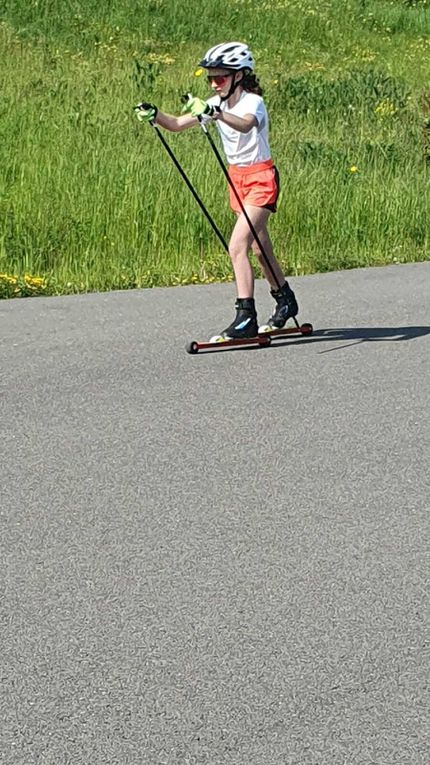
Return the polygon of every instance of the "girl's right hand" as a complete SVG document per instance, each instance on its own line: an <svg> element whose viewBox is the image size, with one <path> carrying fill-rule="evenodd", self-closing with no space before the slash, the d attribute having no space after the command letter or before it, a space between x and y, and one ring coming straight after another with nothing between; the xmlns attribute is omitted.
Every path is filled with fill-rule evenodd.
<svg viewBox="0 0 430 765"><path fill-rule="evenodd" d="M142 102L133 108L137 118L141 122L153 122L157 115L158 110L156 106L150 103Z"/></svg>

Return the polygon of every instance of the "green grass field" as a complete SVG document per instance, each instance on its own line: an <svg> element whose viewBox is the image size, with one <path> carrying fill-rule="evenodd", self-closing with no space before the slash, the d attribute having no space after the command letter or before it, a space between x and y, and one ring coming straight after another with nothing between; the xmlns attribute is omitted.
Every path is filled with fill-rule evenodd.
<svg viewBox="0 0 430 765"><path fill-rule="evenodd" d="M229 260L151 128L136 122L131 107L140 100L151 100L167 111L180 112L180 95L187 90L203 97L208 93L204 79L193 76L200 57L211 44L228 39L245 40L252 48L270 112L272 153L280 171L283 189L279 211L270 224L276 251L288 275L430 258L429 188L430 174L430 1L378 0L221 0L213 3L191 0L187 4L169 0L107 0L103 5L93 0L0 0L0 296L58 293L211 281L232 278ZM201 130L197 128L183 134L163 133L227 238L233 224L224 177Z"/></svg>

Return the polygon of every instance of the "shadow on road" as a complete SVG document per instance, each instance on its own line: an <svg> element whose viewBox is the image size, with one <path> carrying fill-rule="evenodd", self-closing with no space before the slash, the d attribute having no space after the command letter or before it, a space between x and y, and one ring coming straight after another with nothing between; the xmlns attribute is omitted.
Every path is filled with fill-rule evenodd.
<svg viewBox="0 0 430 765"><path fill-rule="evenodd" d="M315 330L311 339L313 342L330 341L347 341L343 344L321 351L321 353L326 353L331 351L338 350L365 342L395 342L415 339L430 334L430 326L412 326L404 327L361 327L335 328L320 330Z"/></svg>

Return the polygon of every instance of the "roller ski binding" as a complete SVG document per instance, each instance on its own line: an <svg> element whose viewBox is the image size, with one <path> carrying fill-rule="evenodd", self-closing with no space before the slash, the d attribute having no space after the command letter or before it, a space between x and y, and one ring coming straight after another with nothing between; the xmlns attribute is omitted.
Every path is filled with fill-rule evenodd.
<svg viewBox="0 0 430 765"><path fill-rule="evenodd" d="M271 290L271 296L275 299L276 303L275 307L271 315L266 324L259 327L259 333L270 333L275 330L282 329L290 317L294 320L297 326L296 318L298 311L298 305L294 293L286 281L285 284L278 290Z"/></svg>

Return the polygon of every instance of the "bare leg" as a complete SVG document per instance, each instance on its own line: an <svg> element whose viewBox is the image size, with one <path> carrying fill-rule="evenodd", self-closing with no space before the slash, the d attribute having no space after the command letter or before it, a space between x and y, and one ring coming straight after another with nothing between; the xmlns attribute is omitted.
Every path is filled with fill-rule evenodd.
<svg viewBox="0 0 430 765"><path fill-rule="evenodd" d="M267 209L246 204L245 209L256 231L264 250L265 258L254 238L244 214L239 214L230 239L229 251L235 275L238 297L244 298L253 296L254 286L254 276L248 254L251 248L259 261L265 277L272 288L276 290L284 285L285 279L281 268L273 253L273 246L267 228L267 223L270 213ZM271 269L267 262L269 261Z"/></svg>
<svg viewBox="0 0 430 765"><path fill-rule="evenodd" d="M254 291L254 276L248 253L251 248L253 236L245 217L243 213L239 213L229 243L229 251L235 276L237 293L238 298L248 298L253 297Z"/></svg>
<svg viewBox="0 0 430 765"><path fill-rule="evenodd" d="M281 268L273 252L273 246L267 228L268 219L271 213L268 209L246 204L245 209L255 229L264 250L264 256L254 238L244 214L239 214L230 240L229 251L235 275L238 297L252 297L254 287L254 278L251 264L248 257L248 253L251 248L260 264L264 275L273 290L277 290L285 284L285 278Z"/></svg>
<svg viewBox="0 0 430 765"><path fill-rule="evenodd" d="M285 278L282 269L274 255L273 251L273 247L267 227L268 220L271 212L265 208L252 208L255 209L260 209L262 214L258 220L258 225L254 225L259 239L264 251L264 256L257 242L253 239L251 245L253 253L257 258L262 269L264 275L273 290L277 290L285 284Z"/></svg>

